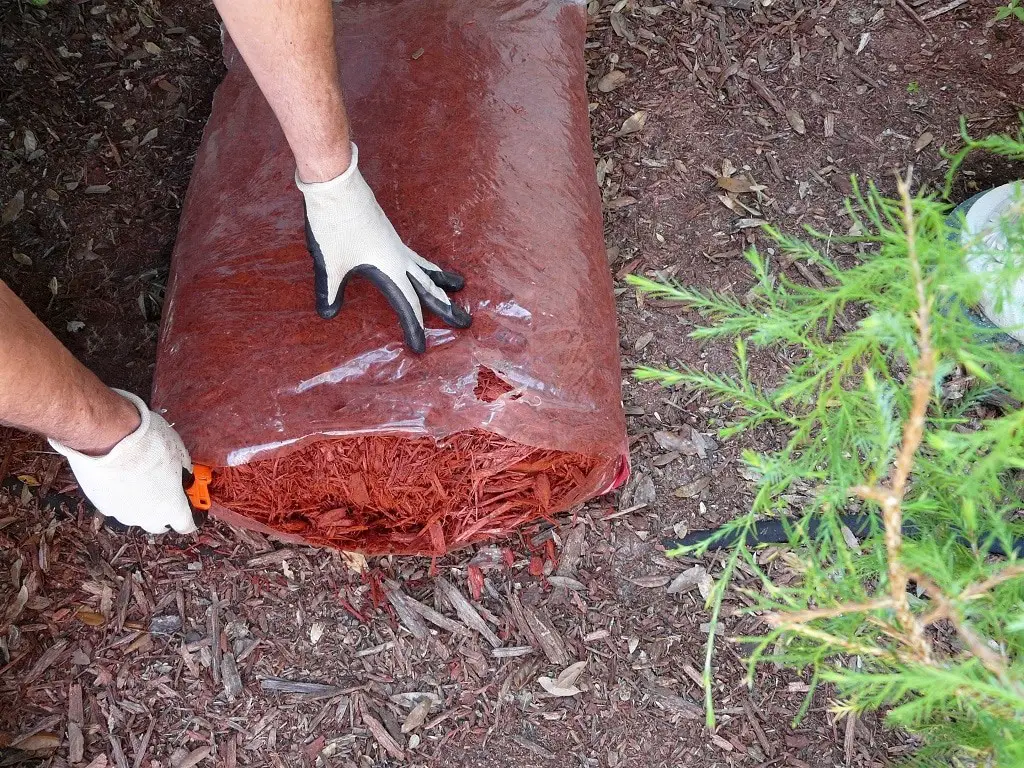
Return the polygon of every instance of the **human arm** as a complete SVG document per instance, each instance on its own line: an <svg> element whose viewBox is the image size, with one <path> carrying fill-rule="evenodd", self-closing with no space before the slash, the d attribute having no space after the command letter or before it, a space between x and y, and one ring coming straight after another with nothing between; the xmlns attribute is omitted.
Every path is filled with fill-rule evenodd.
<svg viewBox="0 0 1024 768"><path fill-rule="evenodd" d="M417 353L426 350L421 303L455 328L466 328L471 316L444 293L462 288L462 278L433 264L406 247L378 204L358 169L358 153L351 136L337 65L331 0L214 0L229 33L278 120L296 159L296 181L304 196L307 244L313 258L317 312L328 320L340 310L347 280L354 275L366 276L384 294L400 319L407 345Z"/></svg>
<svg viewBox="0 0 1024 768"><path fill-rule="evenodd" d="M110 389L80 363L0 280L0 422L49 437L54 448L67 457L82 490L104 515L114 517L124 524L140 526L152 532L161 532L170 526L182 533L194 530L191 511L181 483L182 469L192 469L188 455L178 436L159 415L149 412L139 398Z"/></svg>

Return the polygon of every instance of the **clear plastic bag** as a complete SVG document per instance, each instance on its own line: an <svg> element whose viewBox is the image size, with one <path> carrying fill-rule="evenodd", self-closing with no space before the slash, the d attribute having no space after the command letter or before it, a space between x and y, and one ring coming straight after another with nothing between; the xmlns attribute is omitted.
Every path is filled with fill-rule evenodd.
<svg viewBox="0 0 1024 768"><path fill-rule="evenodd" d="M229 71L218 91L195 166L172 261L152 401L176 425L196 461L214 467L214 515L309 543L373 552L438 554L477 539L492 537L602 493L622 482L628 472L615 311L589 132L583 51L586 13L581 3L380 0L334 7L341 75L363 173L403 240L425 258L465 275L466 287L456 298L473 313L473 326L460 332L428 322L426 355L405 351L396 318L381 295L360 277L348 284L342 311L328 322L314 312L312 265L304 244L301 197L293 183L294 161L276 119L229 40L225 45Z"/></svg>

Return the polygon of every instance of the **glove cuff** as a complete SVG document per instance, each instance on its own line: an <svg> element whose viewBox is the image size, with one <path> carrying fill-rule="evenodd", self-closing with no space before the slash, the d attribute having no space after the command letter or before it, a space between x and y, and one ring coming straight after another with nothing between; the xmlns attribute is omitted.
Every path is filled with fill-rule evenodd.
<svg viewBox="0 0 1024 768"><path fill-rule="evenodd" d="M354 142L350 144L352 157L348 168L340 175L330 180L322 182L303 182L299 177L298 170L295 171L295 184L304 195L317 194L337 194L343 192L358 177L362 178L358 168L358 147Z"/></svg>
<svg viewBox="0 0 1024 768"><path fill-rule="evenodd" d="M91 456L64 445L53 439L48 439L49 444L54 450L79 464L87 464L99 468L124 467L138 466L145 461L151 439L152 413L141 398L129 392L116 389L111 390L131 402L140 414L140 426L120 441L104 456Z"/></svg>

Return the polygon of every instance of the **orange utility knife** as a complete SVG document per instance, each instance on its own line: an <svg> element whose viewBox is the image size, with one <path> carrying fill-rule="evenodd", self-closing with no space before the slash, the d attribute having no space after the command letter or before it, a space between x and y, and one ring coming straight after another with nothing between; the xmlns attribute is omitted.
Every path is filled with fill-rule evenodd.
<svg viewBox="0 0 1024 768"><path fill-rule="evenodd" d="M208 518L208 512L212 506L212 502L209 490L209 486L212 481L212 471L210 467L204 465L194 464L191 472L183 469L183 486L192 508L194 522L197 528L202 526Z"/></svg>

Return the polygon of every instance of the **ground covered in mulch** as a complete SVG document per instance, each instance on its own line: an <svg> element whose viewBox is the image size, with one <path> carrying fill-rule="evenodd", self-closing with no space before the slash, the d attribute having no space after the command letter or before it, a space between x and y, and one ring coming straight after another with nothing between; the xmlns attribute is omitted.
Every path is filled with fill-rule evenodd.
<svg viewBox="0 0 1024 768"><path fill-rule="evenodd" d="M703 602L717 563L666 560L660 537L719 523L745 509L751 485L738 461L740 447L771 448L776 438L769 430L719 445L711 436L729 414L692 393L640 386L624 377L635 474L622 493L516 537L438 561L360 558L275 544L258 535L210 525L199 537L148 538L111 532L83 511L65 467L37 440L8 431L0 444L0 766L30 761L49 766L338 765L555 766L884 765L913 747L874 720L834 719L827 690L814 695L805 719L794 725L808 681L767 668L747 682L742 644L723 641L713 664L717 728L706 731L700 681L709 617ZM845 234L852 224L841 208L854 173L892 189L892 172L914 162L919 183L938 185L946 169L939 147L956 147L960 115L974 134L1010 129L1020 107L1024 26L991 22L997 3L937 0L594 1L588 56L595 150L619 299L624 364L728 367L729 348L685 338L699 319L672 306L641 300L620 281L632 271L742 294L752 279L740 252L763 239L759 223ZM217 21L211 7L184 1L53 0L43 8L15 0L0 7L0 274L80 357L113 385L148 392L163 283L190 168L220 71ZM980 158L969 165L958 195L1021 176L1022 169ZM757 617L741 615L742 597L731 595L720 630L729 639L759 631ZM754 358L755 376L771 379L786 362L765 353ZM774 263L796 280L820 281L812 265Z"/></svg>

